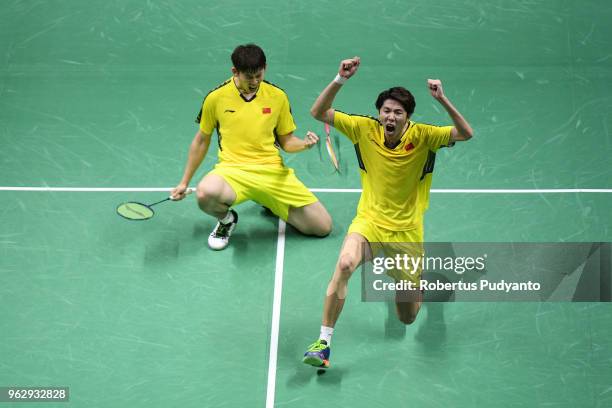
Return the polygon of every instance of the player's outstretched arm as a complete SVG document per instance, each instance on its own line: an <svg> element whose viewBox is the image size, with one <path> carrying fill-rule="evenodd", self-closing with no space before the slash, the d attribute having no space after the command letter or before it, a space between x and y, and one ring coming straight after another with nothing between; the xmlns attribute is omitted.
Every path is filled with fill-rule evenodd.
<svg viewBox="0 0 612 408"><path fill-rule="evenodd" d="M356 56L355 57L341 61L337 76L321 93L315 101L310 111L312 116L319 121L327 123L333 126L333 121L334 109L331 107L336 95L344 83L355 74L360 64L360 58Z"/></svg>
<svg viewBox="0 0 612 408"><path fill-rule="evenodd" d="M203 133L200 129L194 137L189 149L188 157L183 176L179 184L171 191L171 197L175 200L181 200L185 197L188 186L195 172L203 160L208 150L211 138L211 135Z"/></svg>
<svg viewBox="0 0 612 408"><path fill-rule="evenodd" d="M443 90L442 83L439 79L428 79L427 83L431 94L445 109L451 118L454 124L454 127L451 132L451 142L462 141L469 140L473 135L473 131L470 125L445 95Z"/></svg>
<svg viewBox="0 0 612 408"><path fill-rule="evenodd" d="M286 135L278 136L277 137L280 146L285 152L292 153L296 153L310 148L316 144L319 140L319 138L314 132L308 131L304 139L300 139L292 133Z"/></svg>

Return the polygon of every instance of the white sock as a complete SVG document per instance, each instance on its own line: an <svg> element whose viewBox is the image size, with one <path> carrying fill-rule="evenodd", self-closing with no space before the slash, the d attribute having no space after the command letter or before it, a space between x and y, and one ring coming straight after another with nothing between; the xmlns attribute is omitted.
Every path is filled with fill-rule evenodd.
<svg viewBox="0 0 612 408"><path fill-rule="evenodd" d="M334 329L333 327L321 326L320 336L319 338L326 341L328 346L331 344L331 339Z"/></svg>
<svg viewBox="0 0 612 408"><path fill-rule="evenodd" d="M226 224L230 223L234 221L233 213L232 212L228 210L227 214L226 215L223 219L219 219L219 222L223 223L221 224Z"/></svg>

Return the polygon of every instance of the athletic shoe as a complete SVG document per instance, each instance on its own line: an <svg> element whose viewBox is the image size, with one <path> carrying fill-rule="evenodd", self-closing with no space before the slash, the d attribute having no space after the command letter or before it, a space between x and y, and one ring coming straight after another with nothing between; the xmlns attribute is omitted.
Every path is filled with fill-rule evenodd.
<svg viewBox="0 0 612 408"><path fill-rule="evenodd" d="M326 341L321 339L310 345L304 356L302 361L306 364L321 368L328 368L330 364L329 362L329 358L331 350Z"/></svg>
<svg viewBox="0 0 612 408"><path fill-rule="evenodd" d="M230 237L238 221L238 215L233 209L229 209L233 216L233 221L229 223L225 224L219 221L213 231L210 235L208 239L208 244L211 249L216 250L221 250L228 246Z"/></svg>

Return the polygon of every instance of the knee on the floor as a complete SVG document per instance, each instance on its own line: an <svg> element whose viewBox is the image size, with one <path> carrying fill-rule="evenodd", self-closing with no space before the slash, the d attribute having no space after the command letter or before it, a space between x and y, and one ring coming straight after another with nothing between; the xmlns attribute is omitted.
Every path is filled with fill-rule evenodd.
<svg viewBox="0 0 612 408"><path fill-rule="evenodd" d="M413 323L416 319L416 314L406 313L397 314L400 321L406 325L409 325Z"/></svg>
<svg viewBox="0 0 612 408"><path fill-rule="evenodd" d="M326 218L318 220L305 227L301 229L301 232L305 234L320 237L325 237L331 233L332 227L332 222L330 217L326 217Z"/></svg>
<svg viewBox="0 0 612 408"><path fill-rule="evenodd" d="M331 218L330 218L323 220L317 225L313 234L319 237L325 237L329 235L331 233L332 229L332 225Z"/></svg>

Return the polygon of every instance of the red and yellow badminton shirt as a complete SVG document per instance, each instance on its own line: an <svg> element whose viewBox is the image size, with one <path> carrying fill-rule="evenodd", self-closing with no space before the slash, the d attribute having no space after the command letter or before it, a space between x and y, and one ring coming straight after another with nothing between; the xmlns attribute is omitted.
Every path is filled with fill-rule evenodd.
<svg viewBox="0 0 612 408"><path fill-rule="evenodd" d="M422 223L424 211L427 209L436 150L449 144L452 126L440 127L417 123L411 121L398 146L392 150L384 145L384 129L380 122L373 117L347 114L336 110L334 117L334 127L347 136L354 145L359 166L363 191L358 206L357 215L383 228L400 231L410 230L419 227Z"/></svg>
<svg viewBox="0 0 612 408"><path fill-rule="evenodd" d="M212 134L214 129L217 129L219 149L219 163L228 164L264 164L277 165L283 163L278 149L275 144L277 135L284 135L293 132L296 128L291 112L288 98L283 90L266 81L261 82L260 86L254 97L247 101L236 86L232 78L230 78L206 96L196 122L200 124L201 131L206 134Z"/></svg>

